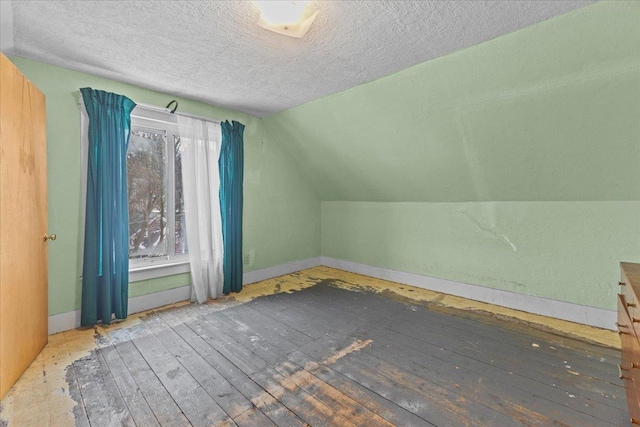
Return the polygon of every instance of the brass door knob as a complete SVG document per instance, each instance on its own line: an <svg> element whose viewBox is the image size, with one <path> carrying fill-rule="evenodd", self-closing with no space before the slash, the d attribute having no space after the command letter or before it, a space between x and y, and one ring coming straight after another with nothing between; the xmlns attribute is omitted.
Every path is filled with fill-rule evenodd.
<svg viewBox="0 0 640 427"><path fill-rule="evenodd" d="M46 242L48 240L56 240L57 237L56 234L45 234L43 237L44 241Z"/></svg>

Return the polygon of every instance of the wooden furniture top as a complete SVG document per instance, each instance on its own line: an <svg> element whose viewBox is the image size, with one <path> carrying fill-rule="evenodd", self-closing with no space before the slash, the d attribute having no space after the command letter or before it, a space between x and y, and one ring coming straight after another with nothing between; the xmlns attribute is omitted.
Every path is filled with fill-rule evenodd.
<svg viewBox="0 0 640 427"><path fill-rule="evenodd" d="M623 262L620 263L625 282L629 284L635 293L640 297L640 263L631 263Z"/></svg>

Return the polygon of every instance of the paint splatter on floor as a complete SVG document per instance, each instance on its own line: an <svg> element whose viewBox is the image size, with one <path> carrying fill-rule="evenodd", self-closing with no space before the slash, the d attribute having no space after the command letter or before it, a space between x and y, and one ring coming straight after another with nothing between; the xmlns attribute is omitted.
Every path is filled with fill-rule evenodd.
<svg viewBox="0 0 640 427"><path fill-rule="evenodd" d="M0 427L30 425L72 425L74 421L82 418L84 409L78 402L80 386L73 363L85 358L95 356L95 349L129 341L145 334L144 322L154 316L190 304L184 302L130 316L126 321L108 326L72 330L50 336L49 343L3 400L0 405ZM607 347L619 348L619 339L615 333L478 302L325 267L317 267L246 286L241 293L223 297L206 303L209 311L224 310L250 302L260 297L285 293L294 293L318 285L325 285L354 292L374 293L407 304L413 312L427 306L431 310L470 316L491 316L500 321L506 321L533 327L562 336L575 337ZM313 369L319 369L372 345L371 340L363 339L337 349ZM284 383L291 387L311 387L316 383L303 372L294 373ZM265 396L252 402L258 406L271 404L274 396ZM577 371L567 370L570 375L579 375ZM286 372L286 366L280 366L281 371ZM328 393L336 393L331 390L324 390Z"/></svg>

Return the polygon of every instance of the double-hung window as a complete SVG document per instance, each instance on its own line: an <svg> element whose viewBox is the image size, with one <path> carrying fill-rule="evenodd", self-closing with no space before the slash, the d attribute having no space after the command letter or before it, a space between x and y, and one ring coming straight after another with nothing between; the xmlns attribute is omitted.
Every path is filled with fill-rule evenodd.
<svg viewBox="0 0 640 427"><path fill-rule="evenodd" d="M189 271L188 264L188 243L186 235L180 152L180 138L175 117L167 113L136 106L131 116L131 130L127 156L129 219L129 240L130 280L134 281Z"/></svg>

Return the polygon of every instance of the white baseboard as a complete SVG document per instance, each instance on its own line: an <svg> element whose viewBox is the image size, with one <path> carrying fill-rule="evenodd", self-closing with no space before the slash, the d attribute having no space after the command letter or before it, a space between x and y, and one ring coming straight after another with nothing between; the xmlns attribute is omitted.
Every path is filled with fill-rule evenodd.
<svg viewBox="0 0 640 427"><path fill-rule="evenodd" d="M128 305L128 314L136 313L147 310L182 301L189 300L191 296L191 286L189 285L130 298ZM80 309L51 316L48 319L48 327L49 335L68 330L80 327L81 315Z"/></svg>
<svg viewBox="0 0 640 427"><path fill-rule="evenodd" d="M303 260L295 261L275 266L249 272L243 274L243 285L245 285L292 273L298 271L322 265L321 261L321 257L316 257Z"/></svg>
<svg viewBox="0 0 640 427"><path fill-rule="evenodd" d="M326 257L316 257L243 273L243 285L249 284L322 265L368 276L457 296L541 315L616 331L615 323L618 315L614 311L533 296L427 276ZM191 299L191 285L134 297L129 299L128 313L131 314ZM49 316L49 335L80 327L80 309L69 312Z"/></svg>
<svg viewBox="0 0 640 427"><path fill-rule="evenodd" d="M128 306L128 314L131 314L151 309L178 302L190 300L191 296L191 285L180 287L130 298ZM313 267L321 266L321 257L317 257L308 259L296 261L246 273L243 274L243 285L249 284L291 273ZM48 327L49 335L80 327L80 321L81 317L80 310L76 310L50 316L48 319L49 322Z"/></svg>
<svg viewBox="0 0 640 427"><path fill-rule="evenodd" d="M128 314L132 314L182 301L190 300L192 290L190 285L180 287L130 298L128 304Z"/></svg>
<svg viewBox="0 0 640 427"><path fill-rule="evenodd" d="M560 319L610 330L616 330L617 313L614 311L512 292L422 275L384 268L326 257L322 257L322 265L364 275L416 287L422 288L492 304L531 313Z"/></svg>
<svg viewBox="0 0 640 427"><path fill-rule="evenodd" d="M80 310L74 310L74 311L62 313L54 315L50 315L48 318L48 331L49 335L50 335L65 331L80 327L81 318L81 314Z"/></svg>

